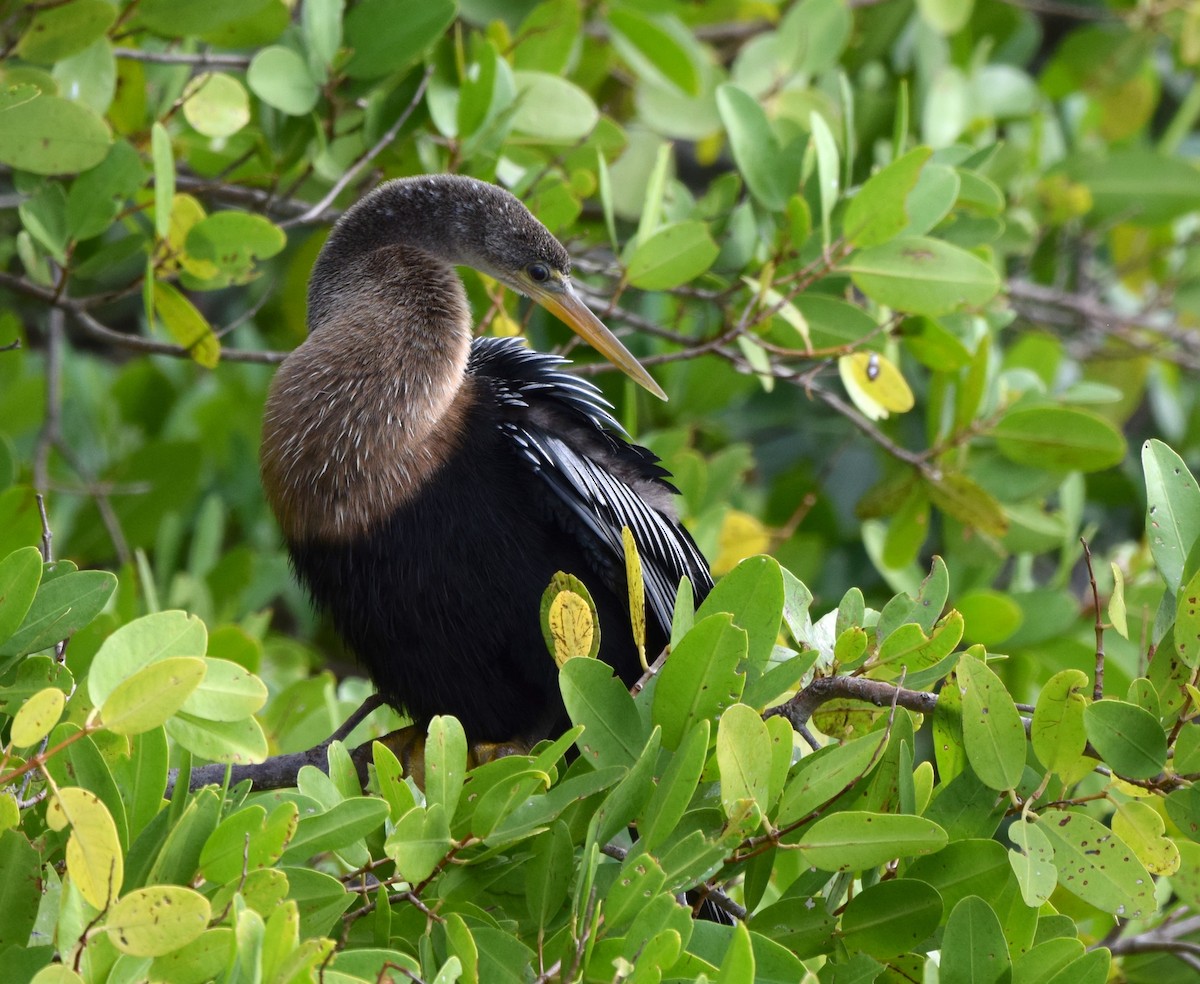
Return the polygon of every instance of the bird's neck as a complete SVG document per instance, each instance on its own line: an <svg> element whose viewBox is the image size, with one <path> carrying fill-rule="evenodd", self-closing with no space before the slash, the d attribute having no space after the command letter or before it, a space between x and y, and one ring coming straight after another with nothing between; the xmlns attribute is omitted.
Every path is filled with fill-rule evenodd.
<svg viewBox="0 0 1200 984"><path fill-rule="evenodd" d="M262 463L264 487L286 535L292 539L342 540L362 534L388 518L453 451L470 394L464 384L470 345L470 315L462 283L448 264L410 246L387 246L314 278L309 298L310 337L286 359L273 381L264 416Z"/></svg>

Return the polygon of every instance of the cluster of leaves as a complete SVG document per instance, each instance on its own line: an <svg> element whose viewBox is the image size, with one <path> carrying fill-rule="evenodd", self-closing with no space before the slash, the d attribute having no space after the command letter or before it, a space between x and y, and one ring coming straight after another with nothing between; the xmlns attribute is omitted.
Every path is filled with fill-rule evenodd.
<svg viewBox="0 0 1200 984"><path fill-rule="evenodd" d="M1198 453L1195 322L1200 315L1198 135L1200 7L1165 0L1059 3L1051 17L1003 0L616 1L597 8L570 0L205 0L73 0L15 7L0 29L0 721L3 725L0 945L9 979L74 980L419 979L798 979L806 968L824 981L916 977L936 950L944 979L1103 980L1111 948L1126 979L1167 984L1193 974L1197 951L1196 648L1198 494L1184 462ZM725 582L694 619L682 603L671 662L633 699L597 664L582 591L551 595L568 704L582 734L468 772L455 724L441 720L427 741L432 777L422 795L379 748L366 797L346 750L330 745L329 776L305 767L286 793L168 786L168 763L187 777L193 756L230 765L311 747L334 731L368 688L310 670L337 647L294 587L258 486L255 449L270 365L304 335L304 284L324 226L379 177L450 169L506 184L572 247L577 283L672 393L662 407L605 378L623 422L672 468L688 524ZM464 274L484 329L571 349L563 332L483 276ZM734 929L690 922L672 893L708 881L746 922ZM46 492L55 543L83 569L52 556L34 491ZM1097 555L1089 585L1080 537Z"/></svg>
<svg viewBox="0 0 1200 984"><path fill-rule="evenodd" d="M900 593L876 612L856 588L814 622L809 589L765 555L742 561L693 613L690 592L680 592L669 659L631 694L600 659L562 653L561 687L574 727L560 739L468 769L468 741L455 718L434 718L424 744L424 791L405 779L394 752L374 742L368 794L344 745L328 747L328 773L305 765L289 790L253 793L248 782L188 791L189 753L228 763L263 757L255 718L267 688L242 666L210 656L203 623L178 611L143 615L107 636L76 687L68 668L37 651L61 633L86 626L115 588L112 575L43 563L31 547L0 562L0 640L18 677L0 693L11 716L0 781L22 792L1 795L0 857L9 876L0 909L10 979L192 982L241 979L355 981L385 978L386 969L423 980L666 980L797 981L820 966L820 980L920 979L934 949L944 980L1105 982L1111 951L1083 943L1110 934L1115 915L1127 931L1200 906L1200 727L1186 722L1198 708L1200 488L1175 454L1161 444L1144 449L1151 515L1165 516L1151 548L1177 599L1147 676L1134 679L1124 699L1091 695L1087 674L1070 668L1052 676L1024 721L983 645L962 646L966 621L949 603L949 572L938 557L916 596ZM734 927L695 921L675 896L700 884L741 920ZM1130 958L1123 969L1129 980L1173 979L1152 962ZM168 802L168 740L185 753ZM934 755L920 761L917 735L930 719ZM92 601L90 610L63 604L65 585L82 578L68 596ZM797 758L797 733L813 746ZM568 581L553 596L581 590Z"/></svg>

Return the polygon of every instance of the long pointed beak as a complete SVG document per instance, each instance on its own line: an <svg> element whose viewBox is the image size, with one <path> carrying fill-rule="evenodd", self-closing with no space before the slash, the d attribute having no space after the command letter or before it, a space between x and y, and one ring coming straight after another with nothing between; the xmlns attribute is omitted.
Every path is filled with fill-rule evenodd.
<svg viewBox="0 0 1200 984"><path fill-rule="evenodd" d="M575 293L567 283L564 291L558 292L535 288L526 288L535 301L555 315L613 364L653 395L664 401L669 398L649 373Z"/></svg>

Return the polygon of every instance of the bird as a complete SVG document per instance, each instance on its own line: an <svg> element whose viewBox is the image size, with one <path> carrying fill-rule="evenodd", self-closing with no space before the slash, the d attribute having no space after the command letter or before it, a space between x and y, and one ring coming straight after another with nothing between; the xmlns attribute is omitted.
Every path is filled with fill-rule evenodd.
<svg viewBox="0 0 1200 984"><path fill-rule="evenodd" d="M569 252L512 193L494 184L461 175L422 175L383 182L346 210L319 251L308 286L308 337L284 359L272 381L264 411L260 461L264 494L278 521L296 577L370 676L381 698L422 727L436 715L455 715L473 743L534 742L569 726L540 623L541 596L557 571L573 574L589 588L602 634L599 656L629 685L643 672L630 621L622 529L631 530L641 559L645 588L647 651L656 654L667 644L678 585L689 578L697 605L713 586L707 562L676 513L677 491L656 455L630 440L597 387L569 371L566 359L529 348L517 337L474 337L471 310L456 266L472 267L543 306L648 391L666 399L659 385L583 301L572 285Z"/></svg>

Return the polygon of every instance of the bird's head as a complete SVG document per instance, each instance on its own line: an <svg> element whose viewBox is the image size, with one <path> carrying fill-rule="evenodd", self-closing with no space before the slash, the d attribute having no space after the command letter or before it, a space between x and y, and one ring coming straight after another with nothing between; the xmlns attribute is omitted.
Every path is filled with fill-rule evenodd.
<svg viewBox="0 0 1200 984"><path fill-rule="evenodd" d="M385 237L413 244L456 265L471 266L531 299L555 315L618 368L660 399L668 398L655 380L582 300L572 285L570 256L563 246L515 196L498 186L462 175L437 175L394 180L379 187L351 210L369 221L377 236L388 226L392 234Z"/></svg>

